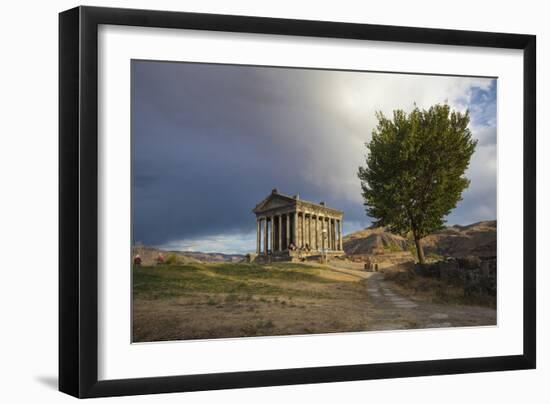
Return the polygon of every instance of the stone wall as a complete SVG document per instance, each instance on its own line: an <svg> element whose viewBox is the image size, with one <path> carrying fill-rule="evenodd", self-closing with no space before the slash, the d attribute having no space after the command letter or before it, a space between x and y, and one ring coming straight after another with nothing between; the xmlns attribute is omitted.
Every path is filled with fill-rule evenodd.
<svg viewBox="0 0 550 404"><path fill-rule="evenodd" d="M497 279L497 262L496 257L479 257L469 256L462 258L450 258L438 262L415 266L415 272L419 275L440 278L452 284L463 286L466 295L483 294L494 296L496 295Z"/></svg>

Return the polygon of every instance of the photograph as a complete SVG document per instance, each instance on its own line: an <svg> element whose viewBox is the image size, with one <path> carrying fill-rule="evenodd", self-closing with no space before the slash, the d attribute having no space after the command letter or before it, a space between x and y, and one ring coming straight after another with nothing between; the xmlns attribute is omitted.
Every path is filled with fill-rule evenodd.
<svg viewBox="0 0 550 404"><path fill-rule="evenodd" d="M489 326L497 326L497 78L387 72L340 70L132 59L131 66L131 216L132 249L128 265L132 283L132 343L165 341Z"/></svg>

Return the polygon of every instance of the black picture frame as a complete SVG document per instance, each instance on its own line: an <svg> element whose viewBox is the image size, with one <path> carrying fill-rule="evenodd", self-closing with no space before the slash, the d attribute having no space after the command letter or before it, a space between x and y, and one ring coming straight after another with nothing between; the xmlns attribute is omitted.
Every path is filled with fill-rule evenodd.
<svg viewBox="0 0 550 404"><path fill-rule="evenodd" d="M314 383L525 369L533 369L536 365L536 70L536 37L532 35L481 32L270 18L143 10L86 7L77 7L59 14L59 287L59 390L77 397L97 397ZM523 51L524 69L523 86L523 140L524 144L523 171L524 230L523 237L523 355L506 356L288 369L98 381L98 196L98 28L100 24L204 30L413 43L519 49Z"/></svg>

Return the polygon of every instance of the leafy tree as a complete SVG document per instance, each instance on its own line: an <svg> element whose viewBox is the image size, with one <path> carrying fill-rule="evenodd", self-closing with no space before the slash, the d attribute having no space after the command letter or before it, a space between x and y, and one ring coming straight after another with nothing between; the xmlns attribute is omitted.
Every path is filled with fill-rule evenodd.
<svg viewBox="0 0 550 404"><path fill-rule="evenodd" d="M419 262L423 264L425 260L420 239L443 227L444 219L462 198L461 193L469 186L470 182L464 175L476 146L477 141L473 139L468 126L470 120L468 111L464 114L451 110L447 104L437 104L426 110L421 110L415 106L414 110L408 114L401 110L394 110L392 119L388 119L380 111L376 114L378 124L372 135L372 140L365 144L368 151L365 167L359 167L358 176L361 181L362 193L367 214L376 220L375 225L388 226L390 231L404 235L411 233L414 239Z"/></svg>

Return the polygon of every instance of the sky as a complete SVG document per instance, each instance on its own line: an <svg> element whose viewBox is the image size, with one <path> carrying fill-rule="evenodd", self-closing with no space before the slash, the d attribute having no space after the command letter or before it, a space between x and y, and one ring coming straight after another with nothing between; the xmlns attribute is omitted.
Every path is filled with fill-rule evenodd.
<svg viewBox="0 0 550 404"><path fill-rule="evenodd" d="M288 195L300 194L301 199L326 202L330 206L344 211L344 235L371 225L371 219L365 215L357 169L365 162L366 147L376 123L375 112L380 111L389 117L395 109L429 108L432 104L447 102L454 110L471 112L470 129L478 144L466 174L471 181L470 187L464 191L462 200L447 218L447 224L469 224L477 221L496 219L497 104L495 79L481 78L323 70L134 60L132 64L132 220L133 242L172 250L233 253L254 252L256 243L256 222L252 209L275 188Z"/></svg>

